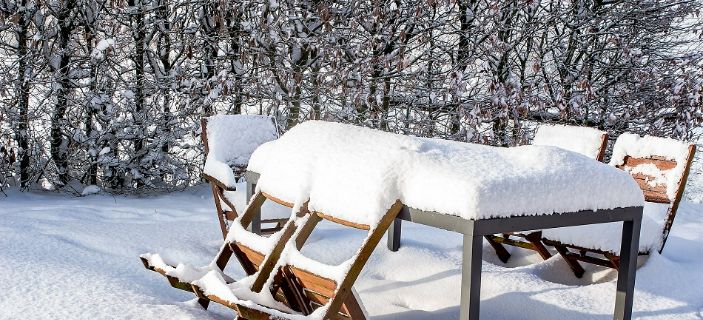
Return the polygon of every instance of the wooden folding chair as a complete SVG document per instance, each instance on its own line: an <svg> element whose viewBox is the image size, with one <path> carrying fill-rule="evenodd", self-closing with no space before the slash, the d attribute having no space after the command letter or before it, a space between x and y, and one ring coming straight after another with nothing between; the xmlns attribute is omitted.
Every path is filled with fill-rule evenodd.
<svg viewBox="0 0 703 320"><path fill-rule="evenodd" d="M632 134L623 134L617 139L611 164L630 173L643 191L646 203L643 217L639 251L640 255L648 255L653 248L661 252L664 247L676 215L677 210L683 194L693 158L695 153L695 145L670 139L647 136L643 138ZM611 249L596 248L573 241L569 242L562 239L565 232L574 234L582 226L566 229L544 230L543 243L554 247L557 251L566 261L576 276L581 277L585 271L578 261L618 269L619 265L619 243L613 244ZM592 230L588 233L593 237L602 237L601 228ZM678 154L665 154L664 150L672 150L671 146L678 146ZM657 207L663 206L665 214L658 214ZM641 153L650 153L644 157Z"/></svg>
<svg viewBox="0 0 703 320"><path fill-rule="evenodd" d="M532 143L534 145L540 145L553 146L580 153L599 161L603 161L607 146L608 138L607 133L596 129L571 126L557 125L542 125L538 128ZM528 232L530 233L518 232L487 236L485 238L495 251L500 260L506 264L511 256L503 245L508 245L535 251L545 260L549 259L552 255L541 241L542 235L542 231Z"/></svg>
<svg viewBox="0 0 703 320"><path fill-rule="evenodd" d="M373 227L344 220L324 213L312 212L301 228L299 233L291 240L297 251L301 249L310 234L318 223L323 219L344 226L369 231L361 247L350 260L351 262L347 271L341 279L335 279L330 275L321 275L305 269L304 263L291 259L279 263L279 268L275 275L280 275L276 281L287 284L293 289L296 302L291 304L302 307L298 311L304 315L310 315L316 313L316 318L327 319L366 319L366 315L358 297L352 287L373 251L403 206L400 201L396 201L380 220L377 226ZM249 303L237 305L236 310L241 318L253 320L264 319L279 319L286 316L286 312L261 306L253 307ZM267 276L261 272L252 287L252 291L259 292L262 288Z"/></svg>
<svg viewBox="0 0 703 320"><path fill-rule="evenodd" d="M235 282L233 278L226 275L224 271L232 255L236 257L247 275L252 275L258 272L268 275L274 267L287 241L292 237L296 230L295 220L307 214L306 206L301 207L296 215L292 215L283 228L276 244L272 246L268 252L258 251L253 245L249 244L252 240L245 241L242 239L256 239L256 241L267 241L267 238L251 232L246 229L254 218L259 214L264 201L269 200L292 209L294 204L279 199L263 192L258 192L253 197L241 218L233 221L233 228L225 239L225 243L211 265L202 270L190 268L197 271L201 271L199 276L181 275L177 272L177 267L167 264L156 254L144 254L139 257L146 268L161 274L166 277L171 285L176 288L194 293L198 298L200 305L207 308L211 300L228 306L229 302L214 296L208 296L200 286L194 283L197 278L210 271L215 271L222 275L223 280L228 284ZM302 310L296 303L293 289L285 282L278 281L276 286L271 289L277 300L295 310Z"/></svg>
<svg viewBox="0 0 703 320"><path fill-rule="evenodd" d="M219 223L224 239L231 223L238 215L234 203L234 194L237 190L236 183L243 176L250 157L255 148L264 143L278 138L278 130L274 118L266 116L252 115L220 115L201 119L201 136L206 157L206 169L202 176L211 186ZM261 230L261 234L270 234L281 229L287 218L263 219L261 224L272 226ZM207 172L208 167L218 162L230 168L232 172L217 171Z"/></svg>

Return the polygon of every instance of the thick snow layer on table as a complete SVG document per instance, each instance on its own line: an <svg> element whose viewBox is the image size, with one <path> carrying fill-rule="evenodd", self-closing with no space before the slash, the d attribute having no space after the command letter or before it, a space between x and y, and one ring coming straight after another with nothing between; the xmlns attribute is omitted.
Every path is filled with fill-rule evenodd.
<svg viewBox="0 0 703 320"><path fill-rule="evenodd" d="M632 169L635 172L651 175L657 179L650 182L653 184L665 182L667 187L667 195L670 200L675 200L678 184L684 173L690 146L692 144L673 139L650 136L641 137L637 134L625 133L618 137L614 146L613 153L611 160L611 165L623 165L626 156L641 158L662 157L666 159L676 161L676 167L669 170L661 171L649 164L640 165Z"/></svg>
<svg viewBox="0 0 703 320"><path fill-rule="evenodd" d="M23 193L6 189L7 197L0 194L0 281L0 320L29 319L136 319L221 320L234 318L234 312L212 302L206 311L195 302L192 293L172 288L165 278L144 268L137 257L144 252L158 252L169 260L194 265L207 265L221 247L222 237L213 210L213 202L209 187L203 187L156 197L126 197L101 194L77 198L52 194ZM403 244L398 252L390 252L381 244L373 253L354 286L373 320L456 320L459 314L462 235L415 224L403 224ZM558 254L546 262L528 250L509 248L513 256L507 266L500 262L489 246L485 244L483 258L481 319L597 320L610 319L615 299L617 271L586 264L587 272L583 279L576 279ZM654 254L638 269L634 305L633 319L662 320L699 320L703 309L703 233L703 205L683 202L662 255ZM345 261L354 252L367 233L322 221L301 252L311 258L333 265ZM246 275L233 258L225 272L237 280Z"/></svg>
<svg viewBox="0 0 703 320"><path fill-rule="evenodd" d="M209 150L204 169L204 173L216 178L229 187L235 186L236 180L231 168L237 166L242 167L246 166L253 151L262 144L277 138L278 134L275 122L272 117L257 115L218 115L207 118L207 138Z"/></svg>
<svg viewBox="0 0 703 320"><path fill-rule="evenodd" d="M261 174L257 187L286 201L300 203L309 199L310 209L326 213L342 219L362 224L375 225L379 219L397 199L414 208L472 219L480 219L518 215L536 215L643 205L643 195L635 182L627 173L579 154L551 146L526 146L511 148L500 148L435 139L426 139L400 135L344 124L309 120L291 129L279 139L262 145L252 155L248 169Z"/></svg>
<svg viewBox="0 0 703 320"><path fill-rule="evenodd" d="M605 132L594 128L562 125L540 125L536 132L532 144L534 145L553 146L582 154L587 156L596 160L599 155L602 142L602 138Z"/></svg>
<svg viewBox="0 0 703 320"><path fill-rule="evenodd" d="M619 255L622 231L622 222L617 223L612 223L588 225L573 227L546 229L542 231L544 238L578 246L612 252ZM663 204L646 202L644 207L640 235L639 248L639 252L647 252L659 249L662 240L663 230L669 206L668 204Z"/></svg>

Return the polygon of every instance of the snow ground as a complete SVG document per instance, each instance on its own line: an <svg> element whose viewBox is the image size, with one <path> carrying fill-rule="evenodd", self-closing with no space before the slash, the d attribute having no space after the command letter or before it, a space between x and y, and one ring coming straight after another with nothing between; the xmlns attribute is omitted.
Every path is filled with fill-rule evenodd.
<svg viewBox="0 0 703 320"><path fill-rule="evenodd" d="M77 198L55 194L8 192L9 197L0 196L0 284L0 319L233 319L231 310L216 306L205 312L194 302L190 293L171 288L163 277L143 268L137 255L147 252L158 252L168 259L198 265L206 264L217 253L221 240L209 188L197 187L187 191L154 197L117 197L99 195ZM377 248L356 285L366 307L374 319L458 319L461 254L461 237L457 234L405 222L403 228L403 246L398 253L389 252L383 244ZM515 256L507 267L501 263L487 246L483 264L482 319L610 319L614 300L616 272L592 267L583 279L574 278L564 262L558 256L545 262L521 250L514 250ZM703 204L683 203L663 255L652 255L638 271L634 316L639 319L703 319ZM302 253L326 262L341 262L349 256L362 239L363 233L323 223L310 239ZM244 274L233 259L227 272L236 278Z"/></svg>

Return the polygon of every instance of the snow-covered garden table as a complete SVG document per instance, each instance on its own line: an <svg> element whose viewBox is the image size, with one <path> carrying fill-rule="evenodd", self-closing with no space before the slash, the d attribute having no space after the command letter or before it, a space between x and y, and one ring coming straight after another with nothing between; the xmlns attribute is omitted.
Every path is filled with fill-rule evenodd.
<svg viewBox="0 0 703 320"><path fill-rule="evenodd" d="M410 137L341 124L311 121L296 126L278 140L263 145L255 151L246 174L248 194L252 195L257 185L264 190L274 190L292 203L307 202L312 211L333 212L348 221L366 224L398 199L405 205L397 218L464 234L460 319L479 319L480 291L483 236L499 233L623 221L621 256L618 278L614 319L631 319L637 252L644 198L635 181L625 172L572 152L553 147L527 146L512 148L498 148L441 140ZM389 229L389 245L399 241L400 229ZM253 230L261 228L255 220Z"/></svg>

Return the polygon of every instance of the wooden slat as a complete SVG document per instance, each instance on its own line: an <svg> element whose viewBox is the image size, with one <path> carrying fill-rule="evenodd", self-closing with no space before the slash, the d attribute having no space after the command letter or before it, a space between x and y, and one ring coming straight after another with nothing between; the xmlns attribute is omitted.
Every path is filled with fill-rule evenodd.
<svg viewBox="0 0 703 320"><path fill-rule="evenodd" d="M358 229L365 230L370 230L370 229L369 225L356 223L338 218L333 216L318 212L315 213L319 216L319 217L332 222L346 226Z"/></svg>
<svg viewBox="0 0 703 320"><path fill-rule="evenodd" d="M289 208L293 208L294 204L280 199L269 194L264 192L261 192L266 198L276 203Z"/></svg>
<svg viewBox="0 0 703 320"><path fill-rule="evenodd" d="M295 276L303 287L308 290L319 294L325 297L330 298L334 296L335 291L337 287L337 283L332 280L292 266L288 266L288 270Z"/></svg>
<svg viewBox="0 0 703 320"><path fill-rule="evenodd" d="M628 156L624 157L624 167L634 167L645 164L651 164L655 165L658 169L663 170L670 170L676 167L676 162L672 160L668 160L653 158L639 158Z"/></svg>
<svg viewBox="0 0 703 320"><path fill-rule="evenodd" d="M645 199L645 201L649 202L665 204L669 204L671 202L667 195L664 193L655 192L649 191L643 191Z"/></svg>
<svg viewBox="0 0 703 320"><path fill-rule="evenodd" d="M643 179L635 178L635 180L638 184L640 188L643 192L647 192L655 198L663 198L668 200L667 191L666 185L660 184L654 186L650 185L647 181Z"/></svg>
<svg viewBox="0 0 703 320"><path fill-rule="evenodd" d="M667 193L667 186L664 184L651 185L650 182L656 180L655 178L649 175L641 173L634 173L630 172L631 169L637 166L645 164L654 164L659 170L664 171L670 170L676 167L676 162L672 160L668 160L661 157L643 158L637 158L629 156L625 156L625 164L618 167L630 173L643 191L645 199L648 202L662 203L665 204L671 203Z"/></svg>
<svg viewBox="0 0 703 320"><path fill-rule="evenodd" d="M246 257L254 266L257 270L263 261L264 257L264 255L263 254L248 247L238 242L234 243L237 247Z"/></svg>

